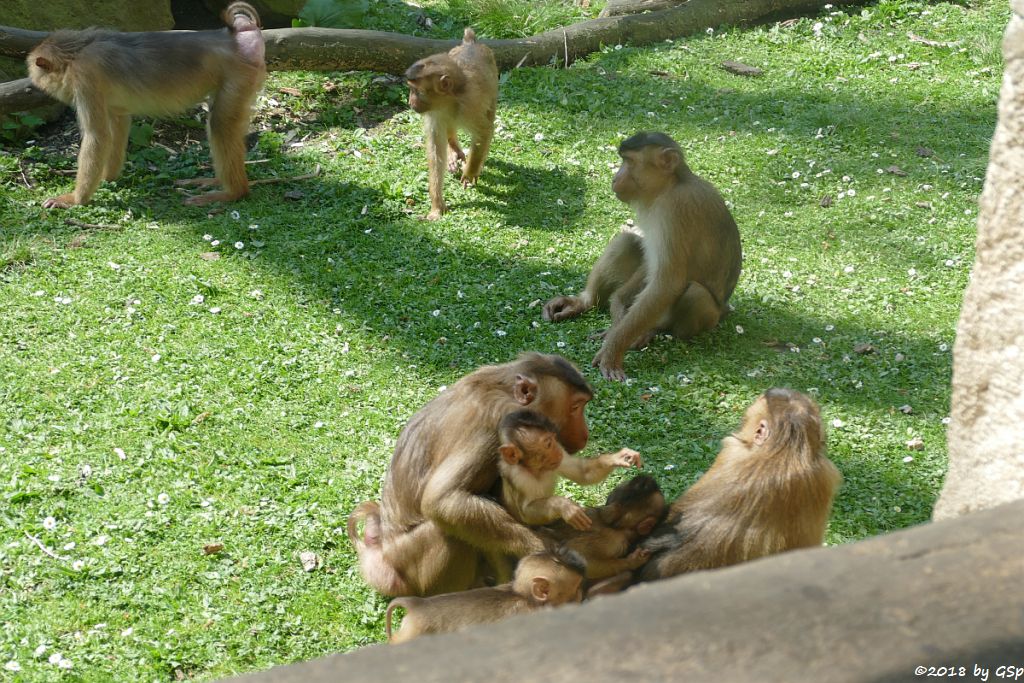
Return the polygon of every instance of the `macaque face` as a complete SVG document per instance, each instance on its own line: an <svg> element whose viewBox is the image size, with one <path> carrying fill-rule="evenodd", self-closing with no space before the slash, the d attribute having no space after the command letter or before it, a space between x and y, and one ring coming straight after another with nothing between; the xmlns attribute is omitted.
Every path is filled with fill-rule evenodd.
<svg viewBox="0 0 1024 683"><path fill-rule="evenodd" d="M557 469L565 455L565 451L554 433L542 430L521 428L517 435L520 441L524 456L522 464L535 475Z"/></svg>
<svg viewBox="0 0 1024 683"><path fill-rule="evenodd" d="M640 161L638 152L626 152L621 155L621 165L613 177L612 188L617 198L624 203L628 203L637 196L640 185L637 169Z"/></svg>
<svg viewBox="0 0 1024 683"><path fill-rule="evenodd" d="M573 454L581 450L586 446L589 437L589 432L585 414L586 406L592 397L588 394L573 390L557 379L546 378L540 382L538 401L534 408L549 418L559 429L558 438L567 453Z"/></svg>
<svg viewBox="0 0 1024 683"><path fill-rule="evenodd" d="M421 79L406 81L410 89L408 99L409 106L415 111L422 114L430 109L430 105L427 98L424 95L421 89Z"/></svg>
<svg viewBox="0 0 1024 683"><path fill-rule="evenodd" d="M575 572L563 567L559 567L552 585L548 603L553 606L557 606L563 604L571 602L581 602L583 595L582 588L583 580L583 576Z"/></svg>
<svg viewBox="0 0 1024 683"><path fill-rule="evenodd" d="M640 536L646 536L652 531L654 527L664 516L666 508L666 502L662 492L655 492L642 501L632 506L622 516L614 526L620 529L631 529Z"/></svg>

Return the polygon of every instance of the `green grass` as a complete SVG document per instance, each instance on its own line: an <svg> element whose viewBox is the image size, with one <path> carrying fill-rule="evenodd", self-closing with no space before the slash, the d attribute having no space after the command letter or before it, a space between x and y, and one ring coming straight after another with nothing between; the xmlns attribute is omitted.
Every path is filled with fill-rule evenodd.
<svg viewBox="0 0 1024 683"><path fill-rule="evenodd" d="M955 323L973 259L975 224L1002 70L998 44L1009 13L1003 0L967 4L899 2L746 31L724 30L647 49L611 48L566 70L525 68L506 75L493 151L476 189L446 184L453 212L437 224L416 220L428 208L420 119L405 108L402 87L366 74L274 74L261 98L255 124L262 132L251 177L293 176L323 166L319 179L257 188L250 199L212 213L182 206L171 179L191 176L209 157L184 119L156 122L153 145L133 152L125 175L98 191L93 204L66 212L41 210L42 199L72 188L72 178L47 171L74 168L73 147L54 126L0 157L0 679L107 681L212 679L381 641L385 601L364 586L342 528L349 509L376 496L397 435L406 420L441 388L483 363L504 362L525 349L562 353L582 366L596 388L589 453L633 446L672 496L704 472L745 406L767 387L783 385L815 394L829 426L830 455L846 477L827 533L829 544L844 543L928 520L946 467L945 434ZM608 322L600 313L555 326L541 322L538 301L582 287L589 266L631 213L609 192L617 142L640 128L664 129L682 142L694 170L721 187L741 228L746 258L732 313L718 329L688 344L663 339L627 357L628 384L608 384L588 365L599 344L586 336ZM762 67L764 77L744 80L717 67L726 58ZM567 489L584 503L600 500L605 487ZM323 565L307 574L297 556L315 551ZM938 48L907 40L908 32L958 45ZM72 665L66 672L47 660L57 653ZM209 543L223 543L221 554L203 555ZM21 665L20 677L1 667L9 660ZM923 451L907 450L912 437L923 439Z"/></svg>

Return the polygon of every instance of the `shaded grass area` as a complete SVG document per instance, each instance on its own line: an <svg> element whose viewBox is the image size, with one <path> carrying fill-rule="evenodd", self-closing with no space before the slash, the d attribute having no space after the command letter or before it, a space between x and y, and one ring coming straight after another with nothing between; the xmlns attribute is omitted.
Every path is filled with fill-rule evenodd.
<svg viewBox="0 0 1024 683"><path fill-rule="evenodd" d="M92 205L64 213L42 211L40 201L71 187L72 177L50 174L47 167L73 168L76 136L68 121L41 131L34 143L0 153L0 565L0 663L17 662L23 680L206 680L380 641L385 603L361 582L342 526L353 505L376 495L397 435L405 421L440 389L481 364L506 361L523 349L562 353L584 368L598 392L590 408L593 453L631 446L672 496L704 472L745 406L770 385L814 393L829 425L830 455L845 475L827 541L843 543L927 520L944 474L951 354L958 309L973 258L974 227L1001 75L999 38L1008 16L1004 2L969 4L894 3L746 31L725 30L648 49L610 48L568 69L522 69L505 75L493 152L476 189L447 184L451 215L433 225L416 220L429 206L419 118L404 108L402 85L368 74L274 74L258 106L252 178L286 177L324 168L318 180L258 187L249 199L213 213L183 206L170 181L204 171L209 158L189 124L157 122L154 145L133 152L127 173L98 192ZM618 141L642 127L667 131L682 143L694 170L720 187L741 227L746 257L731 316L715 331L687 344L662 338L626 359L629 384L606 384L588 365L599 344L586 336L609 321L599 313L555 326L541 322L539 302L582 287L588 267L631 213L608 190ZM741 79L717 67L726 58L761 67L763 78ZM600 488L565 487L580 501L597 502L619 477ZM321 559L316 571L304 572L298 556L308 550ZM909 41L910 33L953 46Z"/></svg>

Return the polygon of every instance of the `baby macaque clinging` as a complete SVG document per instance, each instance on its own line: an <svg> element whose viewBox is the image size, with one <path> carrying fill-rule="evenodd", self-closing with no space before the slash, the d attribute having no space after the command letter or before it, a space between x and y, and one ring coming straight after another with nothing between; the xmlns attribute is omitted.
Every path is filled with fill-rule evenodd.
<svg viewBox="0 0 1024 683"><path fill-rule="evenodd" d="M660 487L651 476L641 475L621 483L612 490L604 505L584 509L593 524L589 529L580 531L562 522L538 529L539 534L556 544L565 546L579 553L586 562L588 580L598 580L636 569L644 564L650 556L649 550L633 547L636 543L649 534L664 518L668 508Z"/></svg>
<svg viewBox="0 0 1024 683"><path fill-rule="evenodd" d="M542 525L561 519L577 530L589 529L593 523L583 507L567 498L553 495L559 477L563 476L579 484L594 484L603 481L615 467L639 467L643 464L637 451L625 448L615 453L601 455L594 458L583 458L569 455L559 441L558 430L550 420L536 411L524 409L507 414L499 424L500 444L499 472L502 478L501 502L514 518L526 525Z"/></svg>
<svg viewBox="0 0 1024 683"><path fill-rule="evenodd" d="M718 568L793 549L819 546L823 540L832 502L843 477L826 455L826 441L818 406L807 395L787 389L775 388L767 390L748 408L738 431L723 440L721 449L710 469L671 506L668 518L641 545L652 553L649 562L638 571L640 580L653 580L695 570Z"/></svg>
<svg viewBox="0 0 1024 683"><path fill-rule="evenodd" d="M495 622L513 615L582 600L581 587L586 565L579 555L569 549L558 549L529 555L519 560L512 583L422 598L409 596L391 600L386 613L386 625L389 643L402 643L424 634L453 632L469 626ZM406 610L400 629L393 633L391 625L392 613L397 606Z"/></svg>
<svg viewBox="0 0 1024 683"><path fill-rule="evenodd" d="M474 30L466 27L462 44L445 53L435 54L415 62L404 74L409 87L409 106L424 116L431 208L425 219L436 220L449 210L443 198L443 184L446 171L457 172L460 160L465 162L461 179L464 187L476 182L488 153L494 129L498 90L498 71L492 51L486 46L477 42ZM468 159L459 144L458 129L468 130L471 137ZM453 156L449 165L449 147Z"/></svg>
<svg viewBox="0 0 1024 683"><path fill-rule="evenodd" d="M231 201L247 195L249 186L244 166L245 142L253 102L266 76L263 41L258 14L247 2L233 2L223 12L227 30L190 32L149 32L125 33L107 30L56 31L30 52L27 59L30 78L36 86L59 101L75 106L81 134L81 141L74 192L45 200L45 208L65 208L86 203L102 181L118 178L124 164L132 114L160 116L177 113L209 96L209 113L207 128L216 179L195 179L178 183L207 186L219 183L223 189L188 198L185 204L202 205L217 201Z"/></svg>
<svg viewBox="0 0 1024 683"><path fill-rule="evenodd" d="M665 133L641 132L623 141L618 148L622 163L611 184L617 198L635 209L639 233L621 232L607 246L590 273L584 290L579 296L557 296L546 303L542 313L543 319L556 322L575 317L597 306L610 308L611 326L603 334L603 344L591 363L608 379L619 381L626 377L623 367L625 351L645 347L656 333L665 331L682 340L715 327L727 310L727 303L736 285L741 267L740 233L724 201L713 186L690 171L679 145Z"/></svg>

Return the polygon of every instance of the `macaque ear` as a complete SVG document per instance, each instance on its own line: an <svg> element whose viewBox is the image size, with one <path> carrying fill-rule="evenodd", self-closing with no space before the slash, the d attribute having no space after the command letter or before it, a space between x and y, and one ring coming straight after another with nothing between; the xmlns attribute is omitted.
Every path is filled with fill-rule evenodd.
<svg viewBox="0 0 1024 683"><path fill-rule="evenodd" d="M53 66L52 62L48 59L42 56L38 56L35 61L35 65L43 70L48 72L53 70Z"/></svg>
<svg viewBox="0 0 1024 683"><path fill-rule="evenodd" d="M759 446L764 444L767 441L771 434L770 428L766 420L762 419L759 422L755 431L753 440L755 445Z"/></svg>
<svg viewBox="0 0 1024 683"><path fill-rule="evenodd" d="M522 405L529 405L536 398L538 385L534 380L522 374L518 374L513 389L513 394L516 401Z"/></svg>
<svg viewBox="0 0 1024 683"><path fill-rule="evenodd" d="M662 150L661 151L657 160L659 168L667 172L674 172L681 160L681 157L677 150L667 148Z"/></svg>
<svg viewBox="0 0 1024 683"><path fill-rule="evenodd" d="M534 577L532 580L531 591L534 599L542 603L548 601L550 592L550 581L545 577Z"/></svg>
<svg viewBox="0 0 1024 683"><path fill-rule="evenodd" d="M450 94L452 90L452 82L450 77L446 74L442 74L438 79L438 90L443 93Z"/></svg>
<svg viewBox="0 0 1024 683"><path fill-rule="evenodd" d="M506 444L499 446L499 452L504 461L511 465L516 465L521 459L522 455L519 449L513 444Z"/></svg>

